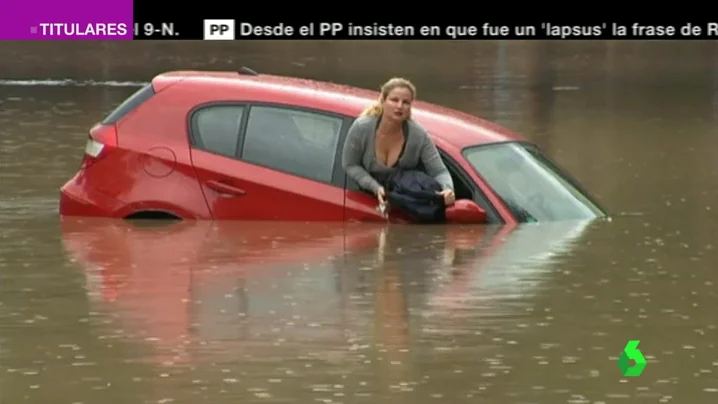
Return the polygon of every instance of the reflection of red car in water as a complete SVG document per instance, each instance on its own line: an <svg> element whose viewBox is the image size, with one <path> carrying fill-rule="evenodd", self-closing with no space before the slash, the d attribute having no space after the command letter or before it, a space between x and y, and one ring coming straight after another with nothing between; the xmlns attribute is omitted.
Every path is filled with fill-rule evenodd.
<svg viewBox="0 0 718 404"><path fill-rule="evenodd" d="M204 319L193 337L212 340L229 338L240 339L262 319L273 306L298 303L276 296L276 288L300 283L319 266L323 284L313 283L312 287L334 291L338 285L328 283L321 262L350 249L372 246L380 227L368 224L342 225L273 223L269 228L266 224L248 222L223 224L201 221L181 222L159 227L140 226L127 222L116 222L100 219L87 220L65 219L61 222L64 243L73 256L84 266L91 294L99 302L112 303L112 309L122 312L120 317L134 324L132 328L158 341L165 348L183 346L196 321ZM220 313L228 308L231 312L225 320ZM225 324L229 318L235 324ZM249 298L255 293L259 299Z"/></svg>
<svg viewBox="0 0 718 404"><path fill-rule="evenodd" d="M80 170L61 188L59 209L61 216L150 217L227 220L320 221L385 221L376 210L376 198L361 191L345 174L341 166L341 153L348 128L363 109L378 98L377 92L309 80L258 74L246 69L241 72L173 72L159 75L120 105L90 130ZM427 128L454 179L456 198L472 208L464 210L463 222L502 223L588 219L604 216L603 212L577 184L534 145L505 129L467 114L423 102L414 103L413 117ZM504 170L512 166L519 177L510 181ZM512 187L510 182L535 184L530 188ZM407 219L396 216L390 219L398 221Z"/></svg>
<svg viewBox="0 0 718 404"><path fill-rule="evenodd" d="M200 360L186 355L186 351L202 354L252 351L261 356L261 349L300 351L308 343L340 346L339 352L346 352L347 333L366 321L366 314L383 324L406 322L406 292L397 277L422 277L430 267L446 267L450 275L446 283L430 280L411 282L430 284L429 295L424 298L426 315L450 317L443 313L456 305L452 297L491 292L493 288L503 288L516 266L506 260L521 260L523 247L534 247L533 255L555 249L549 242L563 243L576 235L563 228L553 234L542 228L536 231L513 227L461 226L422 227L425 235L415 226L382 226L363 224L276 224L191 221L159 227L143 227L120 221L64 219L61 223L64 244L69 252L84 269L95 305L115 313L134 340L154 340L157 361ZM403 345L408 343L405 327L398 325L393 328L379 327L383 330L379 337ZM417 259L435 259L439 249L446 262L401 269L402 263ZM368 312L356 308L363 288L373 290L374 302ZM443 247L429 248L437 238L445 241ZM270 347L267 342L282 339L280 346ZM521 280L511 279L510 288ZM410 258L391 255L411 254ZM399 244L404 251L396 251Z"/></svg>

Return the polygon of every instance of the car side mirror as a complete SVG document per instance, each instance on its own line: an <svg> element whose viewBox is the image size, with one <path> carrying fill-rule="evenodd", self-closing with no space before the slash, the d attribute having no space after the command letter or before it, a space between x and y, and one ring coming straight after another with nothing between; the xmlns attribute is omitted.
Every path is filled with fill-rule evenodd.
<svg viewBox="0 0 718 404"><path fill-rule="evenodd" d="M456 200L454 204L446 209L445 214L448 223L465 224L469 224L486 223L486 211L473 201L468 199L459 199L461 200Z"/></svg>

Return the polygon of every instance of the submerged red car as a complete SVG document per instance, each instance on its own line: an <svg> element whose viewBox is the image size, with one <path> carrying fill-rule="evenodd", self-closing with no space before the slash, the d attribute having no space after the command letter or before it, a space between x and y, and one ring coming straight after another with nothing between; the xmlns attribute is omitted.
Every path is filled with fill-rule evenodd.
<svg viewBox="0 0 718 404"><path fill-rule="evenodd" d="M224 220L331 221L385 221L376 208L376 199L358 188L341 167L340 155L348 128L361 111L378 97L377 92L324 82L260 74L245 68L238 72L177 71L161 74L136 92L90 130L80 169L61 189L60 215L125 218L159 218ZM606 212L566 173L557 167L538 147L506 129L470 115L417 100L413 106L413 117L428 130L453 176L457 200L461 200L461 213L448 216L456 222L513 223L594 218L606 216ZM392 213L391 221L406 222L406 218Z"/></svg>

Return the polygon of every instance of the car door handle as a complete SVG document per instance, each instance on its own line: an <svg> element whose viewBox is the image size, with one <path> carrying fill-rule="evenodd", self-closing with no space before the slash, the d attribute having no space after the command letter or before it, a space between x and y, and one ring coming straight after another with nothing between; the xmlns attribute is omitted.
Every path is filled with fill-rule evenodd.
<svg viewBox="0 0 718 404"><path fill-rule="evenodd" d="M219 181L211 180L206 182L207 187L223 195L241 196L247 193L242 189L233 186Z"/></svg>

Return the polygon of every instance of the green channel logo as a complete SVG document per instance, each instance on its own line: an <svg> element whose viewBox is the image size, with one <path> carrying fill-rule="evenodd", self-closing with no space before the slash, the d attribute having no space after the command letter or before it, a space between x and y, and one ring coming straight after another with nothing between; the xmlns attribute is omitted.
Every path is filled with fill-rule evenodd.
<svg viewBox="0 0 718 404"><path fill-rule="evenodd" d="M618 359L618 366L624 376L633 377L640 376L643 372L647 362L641 351L637 348L641 340L629 340ZM631 365L631 360L633 360L635 364Z"/></svg>

